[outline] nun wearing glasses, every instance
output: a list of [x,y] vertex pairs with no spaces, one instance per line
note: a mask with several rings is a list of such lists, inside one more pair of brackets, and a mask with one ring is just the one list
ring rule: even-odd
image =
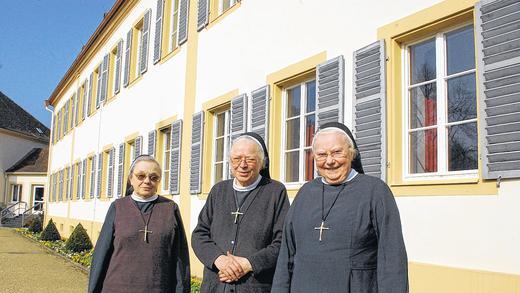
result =
[[270,292],[277,259],[281,243],[284,218],[290,205],[284,185],[270,178],[269,171],[269,160],[266,145],[257,133],[246,133],[233,140],[229,159],[234,179],[224,180],[214,185],[198,218],[198,224],[192,234],[192,246],[195,253],[204,266],[204,272],[201,293],[220,292],[231,293],[236,292],[245,293],[250,292],[259,293]]
[[162,172],[158,162],[150,155],[141,155],[135,159],[130,168],[128,180],[133,190],[131,194],[113,202],[108,211],[98,240],[94,252],[89,278],[88,292],[155,292],[160,293],[165,292],[186,293],[190,292],[190,273],[187,241],[178,206],[172,201],[157,194]]

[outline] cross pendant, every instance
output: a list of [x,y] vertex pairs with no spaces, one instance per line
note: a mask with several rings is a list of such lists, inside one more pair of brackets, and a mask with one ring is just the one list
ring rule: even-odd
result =
[[322,236],[323,230],[327,230],[331,229],[329,227],[325,227],[324,225],[324,221],[322,221],[320,226],[318,227],[313,228],[316,230],[320,230],[319,236],[319,240],[321,243],[322,239]]
[[144,230],[139,230],[139,232],[144,232],[144,239],[143,237],[144,242],[148,243],[148,234],[151,233],[149,234],[154,233],[150,230],[148,230],[147,225],[145,225]]
[[239,208],[236,208],[238,209],[235,212],[231,212],[232,216],[233,214],[235,218],[234,221],[235,225],[237,223],[238,217],[239,215],[243,215],[243,213],[239,212]]

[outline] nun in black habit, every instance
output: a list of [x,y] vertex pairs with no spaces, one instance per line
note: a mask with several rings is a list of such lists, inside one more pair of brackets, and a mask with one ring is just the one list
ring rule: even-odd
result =
[[214,185],[210,192],[205,205],[201,211],[198,220],[198,224],[192,234],[192,246],[195,253],[204,266],[204,274],[200,293],[220,292],[235,293],[243,293],[250,292],[259,293],[270,292],[275,268],[281,242],[284,218],[289,208],[289,203],[285,187],[281,183],[271,179],[269,173],[269,160],[266,146],[262,138],[254,133],[245,133],[233,141],[230,154],[230,163],[234,179],[225,180]]
[[302,186],[288,212],[284,226],[283,238],[271,293],[338,293],[342,292],[359,293],[408,293],[407,257],[403,239],[398,209],[392,193],[386,184],[378,178],[364,175],[360,156],[351,132],[341,123],[328,123],[323,126],[315,136],[313,142],[313,152],[317,170],[320,176]]

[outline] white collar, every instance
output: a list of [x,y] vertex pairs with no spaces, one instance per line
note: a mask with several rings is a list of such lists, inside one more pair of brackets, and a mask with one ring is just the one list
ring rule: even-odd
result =
[[146,199],[141,197],[134,192],[134,193],[131,194],[131,196],[134,201],[141,202],[150,202],[155,201],[158,197],[158,195],[156,194],[150,197],[146,198]]
[[[354,178],[358,175],[358,172],[354,169],[352,168],[347,177],[341,184],[345,183],[352,180]],[[322,177],[321,176],[321,180],[324,184],[329,185],[331,185]]]
[[256,188],[263,176],[259,175],[258,174],[258,178],[251,184],[245,187],[238,185],[236,178],[233,181],[233,188],[235,191],[244,192],[250,191]]

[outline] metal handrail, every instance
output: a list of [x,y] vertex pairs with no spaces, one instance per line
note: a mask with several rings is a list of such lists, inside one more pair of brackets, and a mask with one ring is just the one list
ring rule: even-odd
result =
[[[0,212],[0,226],[2,226],[2,220],[8,217],[5,215],[11,214],[15,216],[16,216],[18,212],[18,215],[20,215],[20,212],[22,204],[23,204],[24,208],[24,212],[22,214],[21,212],[22,218],[22,222],[23,224],[25,213],[25,212],[27,209],[27,203],[22,201],[20,201],[9,206]],[[17,206],[15,210],[13,211],[10,210],[14,207]]]
[[[33,206],[28,209],[26,209],[24,213],[22,215],[22,220],[21,224],[23,228],[24,225],[25,215],[32,211],[32,210],[36,210],[34,209],[39,206],[43,207],[43,202],[40,202],[33,205]],[[42,212],[44,211],[42,210],[41,210]]]

